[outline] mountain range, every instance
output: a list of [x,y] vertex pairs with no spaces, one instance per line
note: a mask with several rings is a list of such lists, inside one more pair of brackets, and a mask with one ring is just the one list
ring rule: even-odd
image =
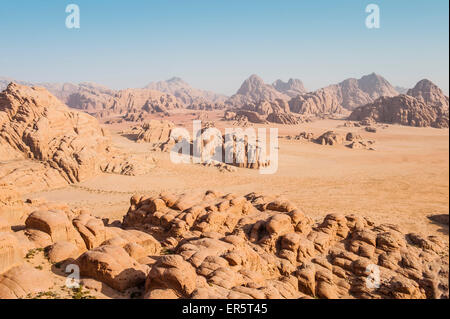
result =
[[[352,114],[352,118],[373,117],[385,122],[391,122],[383,116],[377,116],[367,110],[382,108],[392,103],[405,110],[412,108],[418,110],[430,107],[438,113],[429,120],[391,120],[408,125],[430,126],[442,126],[442,118],[448,117],[448,99],[441,90],[429,80],[422,80],[413,89],[398,88],[399,91],[384,78],[376,73],[371,73],[358,79],[351,78],[308,93],[300,79],[278,80],[271,84],[265,83],[262,78],[254,74],[244,81],[236,93],[230,97],[212,92],[194,88],[180,78],[174,77],[165,81],[153,82],[142,88],[119,90],[113,90],[99,84],[84,82],[79,84],[63,83],[32,83],[4,78],[0,78],[0,89],[4,89],[12,81],[22,85],[43,87],[71,108],[82,110],[98,117],[107,117],[113,115],[121,115],[130,120],[143,119],[145,115],[156,112],[166,114],[175,109],[182,108],[205,110],[220,109],[224,108],[254,112],[260,115],[267,116],[271,114],[271,118],[289,117],[291,113],[303,115],[321,116],[331,114]],[[367,106],[363,112],[361,106]]]

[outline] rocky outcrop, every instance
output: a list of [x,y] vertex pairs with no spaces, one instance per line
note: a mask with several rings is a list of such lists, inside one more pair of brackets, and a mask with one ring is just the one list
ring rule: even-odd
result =
[[431,107],[441,111],[440,112],[444,114],[447,113],[448,115],[449,105],[449,97],[445,96],[441,89],[433,83],[427,79],[423,79],[416,84],[414,88],[410,89],[406,94],[415,98],[419,101]]
[[296,113],[317,115],[338,113],[339,114],[345,114],[347,110],[352,110],[359,106],[369,103],[382,96],[394,96],[398,95],[394,88],[382,77],[373,73],[358,79],[351,78],[337,84],[331,85],[313,92],[307,93],[293,98],[289,103],[291,111]]
[[127,89],[117,92],[111,104],[111,111],[117,114],[123,114],[143,111],[149,113],[167,113],[171,110],[183,107],[182,106],[173,95],[149,89]]
[[341,134],[334,131],[328,131],[316,138],[314,133],[304,131],[297,135],[291,135],[285,136],[286,139],[291,140],[307,142],[316,143],[316,144],[325,145],[335,146],[340,145],[344,145],[349,148],[356,149],[375,150],[375,140],[368,140],[364,139],[361,135],[350,132],[346,134]]
[[236,94],[229,98],[226,102],[227,105],[235,107],[240,107],[244,105],[254,103],[258,103],[261,101],[274,101],[278,99],[287,101],[291,98],[289,96],[280,92],[271,85],[269,84],[265,84],[261,78],[256,75],[252,75],[246,80],[244,82],[239,89]]
[[274,112],[274,113],[269,114],[267,117],[267,121],[272,123],[283,124],[295,125],[301,123],[302,121],[299,117],[291,113]]
[[201,102],[196,102],[187,106],[187,109],[194,110],[206,111],[221,110],[225,108],[225,104],[221,102],[203,102],[199,101]]
[[333,131],[329,131],[319,136],[316,140],[317,143],[323,145],[339,145],[344,143],[345,139],[346,138],[342,135]]
[[76,91],[66,96],[59,97],[58,95],[61,91],[49,89],[51,93],[54,93],[56,97],[60,98],[65,104],[72,108],[79,109],[85,111],[94,115],[99,112],[106,110],[111,106],[112,100],[115,94],[115,91],[103,86],[97,84],[91,83],[80,83],[77,87]]
[[67,107],[43,88],[32,88],[11,83],[6,90],[0,94],[0,145],[7,145],[20,152],[26,157],[48,163],[51,168],[56,169],[69,183],[84,180],[92,174],[98,164],[98,154],[103,153],[108,145],[108,139],[104,131],[100,127],[96,119],[84,113],[69,110]]
[[107,134],[100,126],[95,118],[85,113],[71,110],[43,88],[22,86],[17,84],[11,83],[5,91],[0,94],[0,150],[1,160],[7,162],[0,165],[0,182],[24,187],[23,191],[59,187],[65,184],[83,181],[100,172],[102,167],[111,166],[111,162],[115,162],[112,166],[118,166],[117,157],[122,157],[122,162],[129,164],[138,160],[121,156],[119,151],[112,148]]
[[429,126],[439,128],[448,128],[449,124],[449,120],[448,113],[443,112],[442,108],[426,104],[411,96],[405,95],[401,95],[389,98],[387,97],[383,97],[370,104],[360,107],[353,111],[348,120],[353,120],[358,121],[368,119],[375,122],[393,124],[421,127],[425,127]]
[[359,106],[364,105],[373,101],[380,97],[385,96],[390,97],[398,95],[398,93],[390,83],[380,75],[373,73],[362,77],[359,79],[348,79],[338,84],[341,92],[342,102],[342,106],[348,110],[352,110]]
[[362,125],[372,125],[376,122],[398,124],[410,126],[425,127],[429,126],[439,128],[449,128],[449,98],[443,94],[442,90],[430,81],[425,79],[418,82],[413,89],[408,90],[407,95],[402,94],[394,97],[386,97],[380,98],[372,103],[359,107],[350,115],[349,119],[354,120],[363,121]]
[[258,102],[246,104],[239,108],[225,111],[224,118],[228,120],[239,120],[244,116],[250,123],[266,123],[289,124],[297,124],[303,122],[305,119],[289,111],[289,104],[285,100],[279,99],[272,101],[262,100]]
[[341,102],[336,93],[336,88],[328,88],[324,89],[321,89],[311,93],[308,93],[294,97],[289,102],[290,111],[296,113],[307,115],[329,115],[337,113],[338,114],[345,114],[345,109],[341,106]]
[[141,126],[137,132],[136,140],[138,143],[142,143],[161,144],[166,142],[169,140],[171,132],[175,127],[173,123],[169,121],[162,121],[152,120],[151,122],[145,123]]
[[53,285],[53,281],[51,276],[49,273],[38,270],[27,264],[25,264],[13,268],[6,272],[0,275],[0,299],[11,299],[26,298],[31,295],[48,291]]
[[40,208],[29,215],[22,231],[0,233],[0,298],[29,298],[49,290],[54,281],[49,270],[35,269],[23,261],[42,248],[52,262],[79,265],[82,278],[92,278],[120,292],[144,289],[144,298],[226,298],[230,299],[339,298],[448,298],[448,246],[434,236],[426,237],[416,233],[403,233],[399,227],[391,224],[377,224],[365,216],[330,214],[316,223],[293,203],[285,198],[253,193],[242,196],[211,191],[191,192],[185,194],[163,193],[151,196],[135,195],[130,199],[130,207],[120,227],[109,225],[85,211],[71,210],[67,207],[46,204],[49,209]]
[[[161,257],[152,267],[146,281],[146,297],[154,298],[257,298],[448,298],[448,254],[440,255],[447,247],[435,237],[426,238],[417,234],[404,234],[395,225],[376,225],[368,218],[359,216],[330,214],[322,221],[315,223],[301,212],[293,203],[283,199],[272,198],[252,193],[242,197],[232,194],[225,195],[210,191],[202,194],[186,194],[179,196],[167,193],[152,197],[141,196],[131,198],[131,206],[123,222],[125,226],[139,228],[166,242],[170,255]],[[373,280],[373,273],[379,273],[379,280]]]

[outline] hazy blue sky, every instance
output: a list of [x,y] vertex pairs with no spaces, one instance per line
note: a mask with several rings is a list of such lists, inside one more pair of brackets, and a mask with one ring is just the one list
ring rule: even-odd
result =
[[[447,0],[338,0],[270,0],[127,0],[41,0],[0,0],[0,75],[28,81],[70,82],[93,81],[115,88],[141,87],[152,81],[163,80],[175,76],[181,77],[193,86],[228,94],[234,93],[245,78],[254,73],[259,74],[266,82],[293,77],[302,79],[306,87],[311,90],[352,77],[356,77],[373,72],[383,75],[394,85],[410,87],[425,76],[449,92],[449,5]],[[65,27],[65,6],[71,3],[79,4],[81,12],[81,29],[70,30]],[[370,3],[379,4],[381,11],[381,29],[367,29],[365,25],[365,6]]]

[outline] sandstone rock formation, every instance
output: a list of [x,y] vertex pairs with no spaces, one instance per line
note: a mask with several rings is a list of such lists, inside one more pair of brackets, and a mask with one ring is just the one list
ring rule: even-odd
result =
[[49,88],[49,91],[71,108],[80,109],[94,115],[97,113],[108,109],[111,105],[112,100],[116,92],[104,86],[92,83],[80,83],[77,87],[76,91],[66,96],[59,96],[61,91]]
[[315,137],[314,133],[304,131],[299,134],[293,136],[289,135],[285,137],[289,140],[297,140],[311,142],[315,141],[316,138]]
[[[395,225],[376,225],[367,217],[330,214],[321,222],[315,223],[289,201],[267,197],[252,193],[242,197],[232,194],[225,195],[209,191],[202,194],[187,194],[179,196],[168,193],[153,197],[132,197],[130,208],[123,222],[124,226],[138,228],[150,233],[165,243],[171,254],[160,258],[153,265],[146,282],[146,297],[152,298],[285,298],[448,298],[448,254],[440,255],[447,248],[434,237],[425,238],[417,234],[404,234]],[[371,271],[375,267],[380,270],[380,280],[378,288],[366,284]]]
[[307,93],[295,97],[290,100],[289,103],[290,110],[295,113],[303,114],[308,115],[329,115],[337,113],[340,114],[344,114],[345,111],[341,105],[341,102],[336,93],[335,88],[328,88],[324,89],[321,89],[311,93]]
[[[5,91],[0,94],[0,160],[6,161],[0,165],[0,182],[13,184],[25,191],[48,188],[59,187],[65,184],[83,181],[101,171],[101,167],[110,166],[110,161],[116,161],[120,153],[111,147],[107,134],[99,125],[95,118],[85,113],[71,110],[43,88],[22,86],[17,84],[11,83]],[[124,157],[122,162],[131,161]],[[117,167],[118,163],[112,165]]]
[[332,131],[328,131],[316,138],[314,134],[310,132],[304,131],[297,135],[291,135],[285,136],[288,140],[292,140],[308,142],[324,145],[336,146],[337,145],[344,145],[349,148],[354,149],[359,149],[374,150],[375,140],[365,140],[361,135],[350,132],[345,135]]
[[250,103],[243,105],[239,108],[225,111],[224,118],[230,120],[238,120],[242,117],[246,117],[249,122],[259,124],[269,123],[286,124],[297,124],[306,120],[295,113],[290,112],[289,105],[285,100],[280,99],[276,99],[272,101],[262,100],[255,103]]
[[117,92],[111,104],[111,111],[117,114],[124,114],[132,112],[137,112],[144,111],[148,113],[153,113],[157,112],[166,113],[170,110],[181,108],[182,106],[173,95],[149,89],[125,89]]
[[28,298],[47,292],[53,284],[51,273],[31,267],[25,257],[30,256],[38,249],[45,249],[52,262],[79,265],[82,278],[92,278],[115,290],[125,293],[131,289],[144,289],[144,298],[245,298],[249,299],[282,298],[448,298],[448,247],[435,236],[425,237],[415,233],[404,234],[399,227],[389,224],[376,224],[364,216],[331,214],[317,223],[304,214],[295,204],[284,198],[251,193],[244,196],[208,191],[183,194],[163,193],[151,196],[135,195],[130,199],[130,207],[120,227],[108,225],[88,212],[71,210],[67,207],[41,203],[40,208],[29,215],[22,230],[0,233],[0,298]]
[[140,129],[135,140],[139,143],[145,142],[146,143],[157,144],[161,144],[166,142],[169,140],[171,132],[175,127],[173,123],[169,121],[162,121],[153,120],[143,124]]
[[52,282],[50,274],[36,269],[27,264],[26,264],[12,268],[12,269],[0,275],[0,299],[9,299],[26,298],[30,295],[48,291],[52,285]]
[[228,99],[226,102],[227,105],[237,107],[251,103],[258,103],[261,101],[273,101],[277,99],[288,101],[290,98],[289,96],[280,92],[271,85],[265,83],[261,78],[256,75],[251,75],[248,79],[244,81],[237,93]]
[[416,84],[414,88],[410,89],[406,94],[413,97],[422,102],[436,109],[440,109],[443,114],[448,113],[449,107],[449,98],[446,96],[444,94],[440,88],[430,81],[426,79],[423,79]]
[[203,102],[199,101],[201,102],[196,102],[187,106],[187,109],[195,110],[210,111],[216,110],[220,110],[225,108],[225,104],[221,102]]
[[362,77],[359,79],[348,79],[338,84],[341,92],[342,106],[347,109],[351,110],[357,107],[371,102],[380,97],[385,96],[389,97],[398,95],[398,93],[386,79],[379,75],[374,73]]
[[435,106],[428,104],[426,104],[411,96],[405,95],[400,95],[398,96],[389,98],[385,97],[380,98],[374,102],[358,108],[353,111],[349,118],[351,120],[359,121],[368,118],[376,122],[392,124],[398,124],[410,126],[424,127],[429,126],[439,128],[448,128],[449,124],[448,110],[446,113],[440,106]]
[[330,131],[326,132],[319,137],[318,137],[316,141],[318,144],[325,145],[336,145],[343,144],[345,139],[342,135],[333,131]]
[[360,79],[349,78],[339,83],[325,87],[315,91],[294,97],[289,103],[291,112],[303,114],[312,114],[316,115],[337,113],[340,114],[345,114],[347,110],[352,110],[359,106],[369,103],[382,96],[394,96],[398,95],[394,88],[382,77],[374,73],[364,76]]

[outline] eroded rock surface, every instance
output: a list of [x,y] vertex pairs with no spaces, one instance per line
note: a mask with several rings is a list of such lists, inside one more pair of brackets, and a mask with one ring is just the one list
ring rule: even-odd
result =
[[427,237],[414,233],[403,233],[399,227],[389,224],[376,224],[366,217],[351,215],[330,214],[317,223],[304,214],[295,204],[284,198],[251,193],[244,196],[209,191],[183,194],[163,193],[156,196],[135,195],[130,199],[130,207],[121,224],[109,225],[86,211],[71,210],[68,206],[36,202],[36,209],[28,217],[22,230],[0,233],[0,298],[22,298],[47,291],[53,282],[52,273],[31,267],[26,259],[38,249],[44,249],[50,262],[79,265],[84,283],[90,278],[122,293],[133,290],[142,291],[143,298],[256,298],[448,298],[448,246],[434,236]]
[[[170,248],[171,254],[160,259],[154,264],[146,283],[147,296],[157,298],[165,296],[192,298],[304,298],[308,297],[325,298],[448,298],[448,254],[444,253],[446,248],[437,238],[403,233],[395,225],[375,225],[369,218],[330,214],[321,222],[315,223],[289,201],[269,198],[252,193],[242,197],[232,194],[224,195],[210,191],[203,194],[187,194],[179,196],[167,194],[155,197],[132,197],[130,210],[124,219],[124,226],[138,228],[152,234]],[[381,271],[378,289],[366,283],[373,269]]]
[[365,121],[394,124],[398,124],[410,126],[422,127],[449,128],[449,116],[448,99],[438,87],[428,80],[422,80],[416,84],[414,88],[408,91],[407,95],[404,94],[392,97],[382,97],[369,104],[360,107],[354,110],[349,118],[350,120],[361,121]]
[[97,174],[102,171],[123,174],[134,174],[138,167],[142,171],[146,166],[147,160],[129,157],[122,152],[111,147],[107,132],[102,129],[95,118],[83,112],[71,110],[65,105],[43,88],[29,87],[11,83],[4,92],[0,93],[0,161],[0,183],[13,184],[23,192],[60,187],[72,183],[83,181]]

